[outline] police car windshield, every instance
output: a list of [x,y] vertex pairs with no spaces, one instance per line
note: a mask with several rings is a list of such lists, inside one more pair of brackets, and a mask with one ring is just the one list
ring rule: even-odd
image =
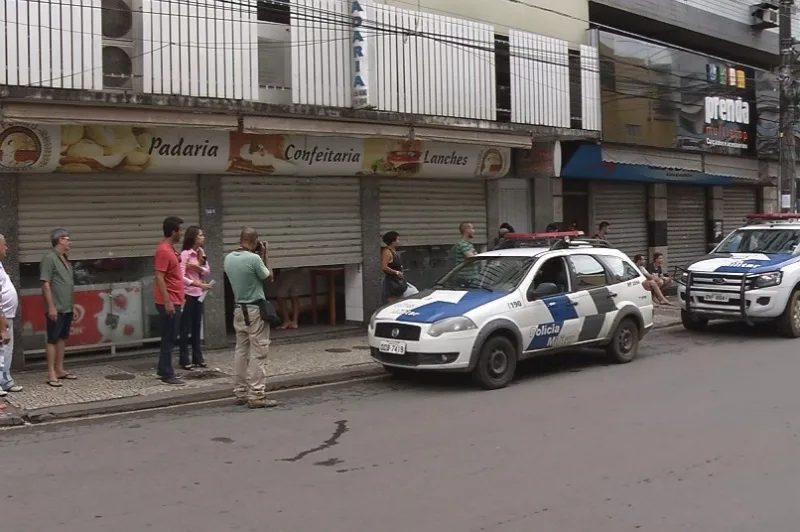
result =
[[715,253],[753,253],[776,254],[795,254],[800,243],[800,230],[796,229],[741,229],[733,232],[715,249]]
[[535,259],[531,257],[492,256],[490,257],[474,257],[459,264],[437,282],[433,288],[449,290],[478,290],[509,293],[518,287]]

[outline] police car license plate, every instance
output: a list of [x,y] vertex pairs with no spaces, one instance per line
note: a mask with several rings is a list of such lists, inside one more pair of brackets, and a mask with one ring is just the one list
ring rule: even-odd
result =
[[731,296],[728,294],[706,294],[704,297],[705,300],[709,302],[713,302],[726,303],[730,301]]
[[381,341],[379,347],[379,351],[383,353],[400,355],[404,355],[406,352],[406,343],[402,342],[390,341]]

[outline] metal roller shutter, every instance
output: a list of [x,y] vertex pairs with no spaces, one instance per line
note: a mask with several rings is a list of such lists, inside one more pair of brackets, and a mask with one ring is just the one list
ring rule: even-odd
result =
[[394,230],[400,233],[403,246],[421,246],[453,244],[459,239],[458,227],[461,222],[472,222],[475,228],[474,241],[477,245],[487,243],[486,182],[478,179],[464,180],[420,180],[382,179],[380,185],[380,219],[381,233]]
[[529,180],[523,179],[502,179],[498,181],[498,201],[499,215],[501,223],[506,222],[510,224],[516,232],[531,232],[531,198],[529,188]]
[[757,211],[757,193],[756,188],[750,187],[727,187],[723,189],[723,231],[726,235],[732,231],[744,225],[746,216]]
[[74,260],[107,258],[111,256],[122,257],[152,256],[159,240],[163,238],[162,225],[164,217],[173,215],[183,218],[186,226],[197,223],[199,219],[198,176],[190,175],[138,176],[126,175],[57,175],[25,175],[19,182],[19,241],[21,262],[38,262],[46,251],[50,249],[49,235],[54,228],[62,227],[70,231],[73,242],[70,258]]
[[668,252],[666,258],[668,267],[683,266],[688,264],[707,253],[706,189],[702,187],[680,186],[668,186],[667,191],[668,222],[667,235]]
[[362,263],[362,246],[359,178],[300,178],[253,176],[224,176],[222,180],[222,219],[224,244],[227,250],[235,249],[239,243],[241,228],[248,225],[253,226],[270,245],[270,265],[279,268],[350,264]]
[[645,184],[635,183],[596,183],[593,188],[594,215],[595,219],[592,233],[596,230],[597,225],[602,221],[608,221],[612,226],[608,237],[611,244],[633,258],[637,254],[647,254],[648,247],[647,212],[647,190]]

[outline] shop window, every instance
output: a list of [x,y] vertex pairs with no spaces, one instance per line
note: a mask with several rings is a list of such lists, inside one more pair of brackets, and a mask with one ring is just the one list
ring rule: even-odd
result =
[[[135,347],[150,341],[156,341],[160,336],[159,321],[153,298],[154,272],[152,257],[112,258],[73,262],[76,286],[75,295],[75,308],[71,336],[67,343],[68,348],[83,346],[100,347],[104,346]],[[24,263],[20,265],[21,281],[22,325],[23,345],[26,352],[35,354],[43,351],[45,344],[45,311],[41,294],[38,263]]]

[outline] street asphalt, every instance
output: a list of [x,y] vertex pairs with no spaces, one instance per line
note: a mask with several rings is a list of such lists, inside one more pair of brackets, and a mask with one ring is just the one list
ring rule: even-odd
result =
[[0,431],[0,520],[3,532],[57,531],[62,532],[220,531],[297,532],[532,532],[682,532],[792,532],[797,530],[800,483],[800,355],[800,342],[771,337],[770,333],[730,324],[700,335],[677,328],[658,330],[643,340],[640,359],[625,366],[607,366],[596,353],[576,353],[532,361],[509,389],[480,392],[458,377],[433,377],[409,382],[380,380],[277,394],[283,405],[273,410],[249,410],[226,403],[212,403]]

